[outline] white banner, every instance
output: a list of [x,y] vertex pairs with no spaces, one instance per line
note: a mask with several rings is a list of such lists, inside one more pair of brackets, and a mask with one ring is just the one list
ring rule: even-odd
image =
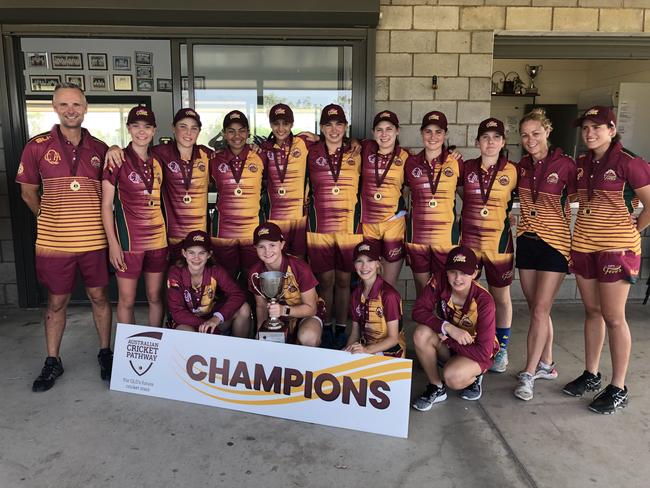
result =
[[359,354],[293,345],[141,326],[118,324],[116,336],[111,386],[113,390],[172,399],[271,416],[406,438],[408,429],[412,360]]

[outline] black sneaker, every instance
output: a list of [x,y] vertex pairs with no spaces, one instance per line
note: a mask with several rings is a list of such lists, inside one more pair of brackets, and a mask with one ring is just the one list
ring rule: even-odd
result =
[[428,384],[425,390],[420,397],[419,396],[412,405],[413,408],[420,411],[427,411],[432,408],[433,404],[441,402],[447,399],[447,392],[446,385],[443,383],[441,387],[432,384]]
[[33,381],[32,392],[39,392],[46,391],[53,387],[56,379],[64,373],[64,370],[60,359],[53,357],[47,357],[46,359],[40,375]]
[[460,396],[462,399],[470,401],[475,401],[480,399],[482,395],[482,385],[483,373],[482,375],[477,376],[475,381],[470,385],[461,391]]
[[602,414],[612,414],[617,410],[626,407],[628,403],[628,391],[626,386],[622,389],[610,384],[596,395],[588,408],[594,412]]
[[568,395],[576,397],[582,397],[586,391],[598,391],[601,387],[601,376],[600,371],[595,375],[586,370],[577,378],[564,386],[563,392]]
[[112,368],[113,360],[113,351],[109,348],[104,348],[99,351],[97,358],[100,368],[100,375],[102,380],[106,380],[110,381],[111,377]]

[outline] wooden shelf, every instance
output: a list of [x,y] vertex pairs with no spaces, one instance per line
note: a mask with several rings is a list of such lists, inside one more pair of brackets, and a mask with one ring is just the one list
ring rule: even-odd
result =
[[533,94],[514,94],[496,93],[498,94],[493,94],[490,96],[495,97],[524,97],[535,98],[541,95],[539,93]]

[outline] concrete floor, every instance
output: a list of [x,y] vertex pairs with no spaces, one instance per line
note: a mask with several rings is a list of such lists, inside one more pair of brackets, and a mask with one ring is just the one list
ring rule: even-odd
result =
[[[516,305],[509,371],[502,375],[490,374],[484,381],[484,396],[479,402],[466,402],[452,394],[448,401],[435,406],[429,413],[411,413],[409,438],[405,440],[259,416],[173,401],[109,391],[98,375],[96,338],[88,307],[72,308],[62,351],[65,373],[50,392],[33,394],[30,387],[44,360],[43,334],[38,310],[5,310],[0,313],[0,488],[45,487],[288,487],[354,487],[363,483],[379,487],[547,487],[650,486],[650,390],[648,386],[650,350],[649,307],[630,303],[628,313],[634,342],[628,385],[632,396],[628,408],[612,416],[595,415],[586,409],[589,399],[573,399],[561,393],[561,387],[583,370],[582,308],[578,305],[557,305],[554,313],[556,354],[560,377],[554,381],[537,381],[534,399],[526,404],[512,396],[516,371],[523,366],[528,312]],[[416,366],[412,394],[419,394],[424,384],[423,373]],[[609,353],[605,349],[601,369],[607,381],[610,373]]]

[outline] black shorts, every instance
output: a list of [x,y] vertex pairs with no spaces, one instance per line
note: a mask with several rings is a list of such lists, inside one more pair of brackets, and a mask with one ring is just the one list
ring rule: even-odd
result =
[[566,258],[556,249],[551,246],[543,240],[536,234],[526,232],[517,238],[516,243],[516,252],[515,267],[521,269],[528,269],[553,272],[568,273],[568,263]]

